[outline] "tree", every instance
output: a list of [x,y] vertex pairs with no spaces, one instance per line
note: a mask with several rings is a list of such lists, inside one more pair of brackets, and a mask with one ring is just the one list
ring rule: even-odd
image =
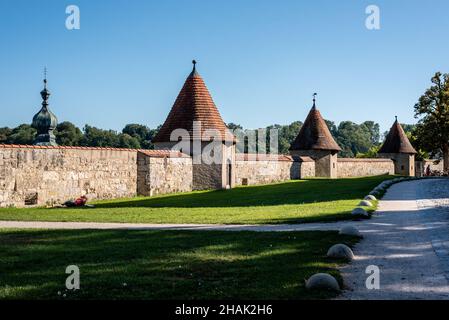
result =
[[156,129],[151,129],[148,127],[143,125],[137,124],[127,124],[123,130],[122,131],[123,134],[126,134],[138,140],[140,147],[140,148],[149,149],[153,148],[152,140],[158,131],[159,127]]
[[380,128],[379,124],[374,122],[375,121],[365,121],[360,125],[362,128],[362,130],[365,130],[368,134],[370,138],[370,140],[373,145],[377,145],[379,144],[380,136]]
[[37,131],[28,124],[23,124],[13,129],[7,138],[7,143],[10,144],[24,144],[29,145],[33,144]]
[[57,127],[55,131],[56,141],[58,145],[67,146],[79,146],[83,138],[83,134],[81,130],[72,123],[67,121],[61,123],[57,125]]
[[334,138],[335,139],[337,137],[338,133],[338,129],[334,121],[326,120],[324,120],[331,134]]
[[7,127],[2,127],[4,128],[0,128],[0,144],[6,144],[9,136],[12,132],[12,129],[11,129]]
[[289,149],[299,132],[303,124],[301,121],[295,121],[288,125],[286,125],[280,126],[279,133],[279,154],[287,154],[289,153]]
[[371,124],[364,123],[359,125],[350,121],[342,121],[339,125],[337,130],[336,137],[337,142],[342,149],[338,156],[345,157],[353,157],[359,153],[366,153],[373,145],[373,139],[376,139],[373,136],[372,130],[375,126],[375,124],[372,125],[373,128],[371,128]]
[[84,146],[97,147],[119,147],[120,143],[119,142],[119,138],[116,131],[110,130],[103,130],[87,125],[84,128],[84,136],[80,144]]
[[265,128],[266,132],[266,150],[257,150],[258,146],[256,146],[258,133],[257,130],[245,129],[240,125],[232,123],[228,123],[227,127],[232,130],[238,140],[236,153],[255,153],[257,152],[270,153],[270,130],[274,129],[277,130],[278,138],[278,154],[288,154],[290,146],[293,141],[296,137],[302,125],[301,121],[296,121],[288,125],[281,125],[277,124],[271,125]]
[[366,153],[357,153],[356,158],[376,158],[378,154],[379,148],[380,150],[380,145],[374,145],[376,146],[372,146]]
[[141,147],[141,145],[139,141],[136,137],[133,137],[128,134],[124,133],[123,133],[119,135],[119,145],[117,145],[121,148],[140,149]]
[[449,171],[449,74],[444,74],[437,72],[431,79],[432,85],[419,99],[418,103],[414,105],[415,118],[421,118],[416,129],[417,145],[432,155],[443,154],[443,165],[445,173]]

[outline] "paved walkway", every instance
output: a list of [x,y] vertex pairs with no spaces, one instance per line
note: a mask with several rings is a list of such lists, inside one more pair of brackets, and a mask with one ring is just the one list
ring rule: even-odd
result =
[[[354,251],[356,258],[352,263],[342,268],[343,277],[348,290],[339,298],[346,299],[449,299],[449,179],[433,179],[405,182],[394,185],[390,188],[380,203],[379,209],[370,221],[372,229],[363,228],[364,240],[357,244]],[[368,290],[364,284],[368,275],[365,271],[368,265],[377,265],[380,269],[380,290]]]
[[[34,222],[0,221],[0,228],[34,228],[57,229],[124,229],[147,230],[213,230],[236,231],[295,231],[318,230],[337,230],[348,224],[354,225],[364,234],[364,239],[354,249],[356,257],[352,263],[343,267],[342,271],[346,288],[340,298],[345,299],[449,299],[449,179],[431,179],[404,182],[392,185],[380,203],[379,209],[370,220],[355,222],[319,223],[291,225],[210,225],[192,224],[188,225],[164,224],[81,223],[69,222]],[[368,275],[364,272],[369,265],[377,265],[380,269],[380,290],[368,290],[364,284]]]
[[273,231],[305,231],[328,230],[339,230],[343,225],[350,224],[354,224],[355,222],[320,223],[298,224],[255,225],[237,225],[203,224],[156,224],[134,223],[107,223],[85,222],[51,222],[29,221],[0,221],[0,228],[12,228],[35,229],[101,229],[108,230],[113,229],[117,230],[121,229],[126,230],[204,230],[239,231],[254,231],[258,232]]

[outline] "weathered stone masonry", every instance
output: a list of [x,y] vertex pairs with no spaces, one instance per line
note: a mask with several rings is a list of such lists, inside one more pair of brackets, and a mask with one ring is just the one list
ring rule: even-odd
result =
[[[43,205],[59,203],[84,195],[91,199],[105,199],[131,197],[138,195],[149,196],[160,194],[179,192],[186,192],[194,190],[194,167],[191,157],[182,153],[163,150],[142,150],[103,148],[65,147],[15,146],[0,145],[0,207],[14,206],[21,207],[28,205]],[[311,158],[305,157],[294,158],[286,155],[241,155],[236,156],[232,179],[239,185],[248,185],[272,183],[310,177],[315,175],[315,163]],[[217,179],[220,185],[214,188],[221,188],[221,172]],[[207,184],[207,179],[199,182]],[[201,174],[195,178],[201,180]]]
[[191,190],[192,180],[191,159],[179,153],[174,154],[167,151],[119,149],[107,148],[59,147],[14,146],[0,145],[0,207],[14,206],[19,207],[27,205],[42,205],[54,203],[60,203],[84,195],[94,199],[104,199],[130,197],[141,195],[187,191]]
[[145,196],[151,196],[159,194],[163,194],[177,192],[186,192],[192,190],[193,177],[192,172],[192,159],[187,156],[181,155],[174,157],[154,157],[154,151],[146,150],[137,153],[138,168],[137,169],[137,194]]
[[386,174],[393,175],[395,174],[395,167],[394,162],[390,159],[380,159],[346,158],[338,158],[337,162],[338,176],[340,178],[369,176],[382,175]]
[[312,159],[307,157],[295,158],[284,155],[260,155],[236,154],[235,171],[235,179],[236,185],[246,185],[265,184],[286,181],[294,179],[300,179],[314,176],[315,172],[315,163]]
[[433,171],[437,171],[442,172],[444,171],[443,162],[444,161],[440,160],[427,159],[425,160],[419,161],[415,161],[415,167],[416,175],[417,177],[421,177],[425,175],[427,167],[430,166],[430,170]]

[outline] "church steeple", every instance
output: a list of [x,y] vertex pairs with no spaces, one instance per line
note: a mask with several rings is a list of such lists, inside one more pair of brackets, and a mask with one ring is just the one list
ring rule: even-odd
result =
[[44,74],[44,89],[40,92],[42,99],[42,106],[39,112],[33,117],[32,126],[34,128],[37,130],[37,135],[33,144],[35,145],[50,146],[55,146],[57,145],[55,137],[53,132],[57,125],[57,119],[55,115],[48,109],[48,101],[50,94],[49,90],[47,89],[47,85],[46,68]]

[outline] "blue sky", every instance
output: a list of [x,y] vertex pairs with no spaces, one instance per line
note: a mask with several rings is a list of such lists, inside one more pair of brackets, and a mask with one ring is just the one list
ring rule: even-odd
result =
[[[192,0],[145,1],[141,0],[70,0],[0,0],[0,77],[1,109],[0,126],[15,126],[21,123],[30,123],[32,116],[40,109],[43,67],[47,65],[49,86],[52,93],[49,106],[61,121],[71,121],[81,127],[86,123],[100,127],[120,130],[126,123],[139,123],[154,127],[163,122],[191,68],[191,61],[194,57],[198,62],[197,68],[204,79],[225,121],[238,123],[247,128],[264,127],[271,124],[287,124],[296,120],[304,120],[310,108],[313,91],[318,93],[318,106],[325,118],[336,122],[373,120],[380,123],[382,130],[387,130],[397,114],[401,122],[414,123],[413,105],[429,85],[431,76],[437,71],[449,72],[449,43],[447,39],[449,2],[445,0],[420,1],[408,0],[371,1],[239,0],[216,1]],[[78,5],[81,12],[81,29],[69,31],[65,27],[65,7],[71,4]],[[381,30],[373,31],[365,28],[365,8],[371,4],[380,6]]]

